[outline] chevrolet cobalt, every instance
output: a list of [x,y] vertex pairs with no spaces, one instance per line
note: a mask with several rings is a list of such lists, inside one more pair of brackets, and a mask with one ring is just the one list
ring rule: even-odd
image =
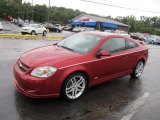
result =
[[100,32],[81,32],[73,35],[55,44],[47,46],[36,48],[26,52],[19,58],[14,66],[14,70],[15,82],[16,88],[23,94],[30,97],[36,98],[57,97],[62,96],[68,100],[74,100],[78,98],[85,92],[86,88],[88,88],[122,76],[129,75],[132,77],[137,78],[141,76],[143,70],[148,58],[148,49],[144,42],[135,40],[134,39],[123,36],[110,33]]

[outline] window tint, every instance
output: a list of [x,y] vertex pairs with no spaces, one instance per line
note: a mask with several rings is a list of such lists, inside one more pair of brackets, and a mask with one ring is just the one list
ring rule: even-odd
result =
[[76,34],[65,39],[59,42],[57,45],[62,47],[66,47],[73,50],[73,51],[78,52],[84,54],[88,53],[91,49],[95,47],[95,46],[102,38],[98,36],[90,34],[82,33],[78,33],[80,34]]
[[138,46],[135,42],[128,40],[127,41],[127,48],[134,48]]
[[36,26],[37,28],[41,28],[41,26],[39,25]]
[[104,49],[108,51],[110,53],[112,53],[120,51],[126,49],[126,41],[125,43],[126,40],[122,38],[112,38],[108,40],[102,45],[103,46],[99,49]]

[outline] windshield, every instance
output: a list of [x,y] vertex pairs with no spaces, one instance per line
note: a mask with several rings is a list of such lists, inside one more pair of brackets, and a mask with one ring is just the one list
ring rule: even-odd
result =
[[152,35],[148,36],[147,37],[147,38],[151,38],[152,39],[156,38],[156,36]]
[[81,33],[74,35],[67,38],[59,42],[57,45],[61,47],[65,48],[69,50],[73,50],[72,51],[84,54],[88,53],[102,38],[99,36],[94,35],[85,33]]
[[36,27],[36,25],[34,24],[30,24],[29,27]]

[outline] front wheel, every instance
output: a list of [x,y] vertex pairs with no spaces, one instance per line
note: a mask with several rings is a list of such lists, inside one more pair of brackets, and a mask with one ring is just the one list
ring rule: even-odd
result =
[[77,73],[70,75],[66,80],[64,83],[63,87],[62,88],[62,93],[63,97],[67,100],[74,100],[80,97],[84,92],[85,91],[87,82],[86,82],[87,80],[85,75],[81,73]]
[[155,44],[155,43],[152,39],[151,44]]
[[36,35],[36,33],[37,32],[33,31],[32,30],[31,35]]
[[136,66],[131,75],[131,77],[135,78],[139,78],[143,72],[144,66],[144,62],[142,60],[138,62]]

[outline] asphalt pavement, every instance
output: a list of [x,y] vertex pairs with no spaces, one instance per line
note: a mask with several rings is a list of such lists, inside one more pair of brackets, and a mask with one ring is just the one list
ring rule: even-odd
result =
[[160,46],[156,45],[148,45],[149,49],[149,58],[144,71],[141,77],[137,80],[133,79],[128,76],[123,77],[89,89],[84,95],[77,100],[72,102],[68,102],[61,98],[39,99],[34,99],[27,97],[23,95],[17,91],[14,85],[13,67],[18,57],[26,51],[36,47],[53,44],[56,41],[42,40],[32,40],[0,39],[0,120],[160,120],[160,77],[159,73],[160,69]]

